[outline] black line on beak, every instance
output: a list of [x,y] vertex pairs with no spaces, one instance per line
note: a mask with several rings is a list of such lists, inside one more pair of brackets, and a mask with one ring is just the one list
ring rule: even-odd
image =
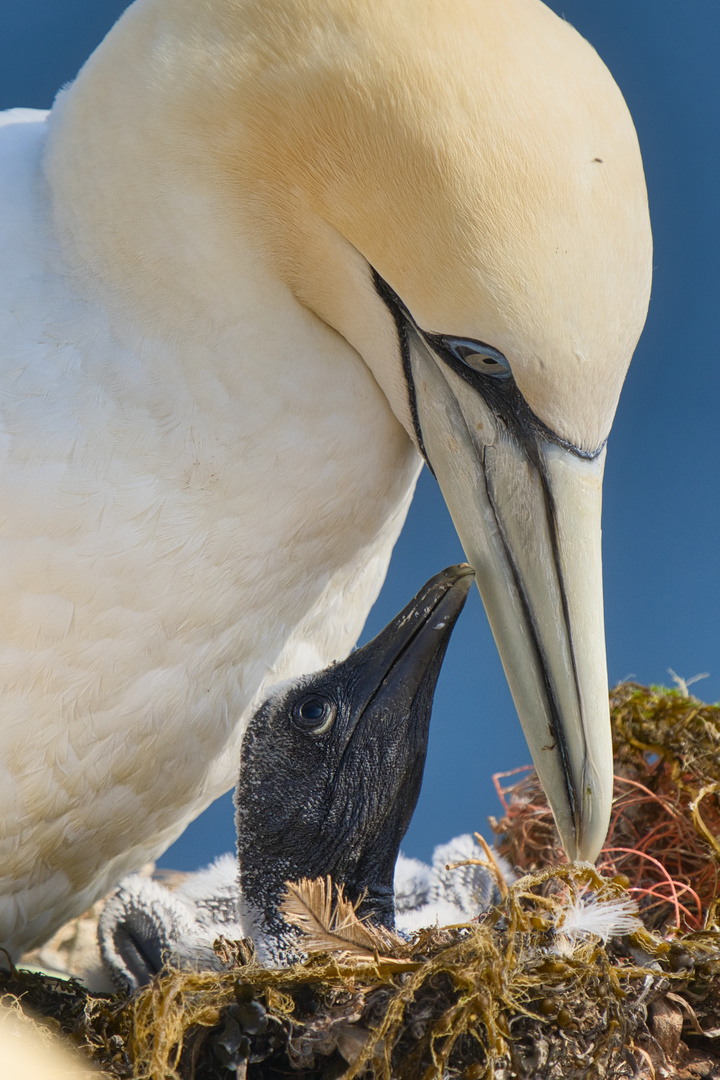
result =
[[[545,468],[541,464],[538,470],[542,486],[544,500],[550,528],[550,535],[554,564],[562,605],[563,615],[573,671],[573,680],[579,715],[582,722],[583,716],[582,699],[580,693],[576,657],[574,649],[574,642],[571,631],[569,608],[563,575],[561,570],[557,521],[556,506]],[[581,723],[581,729],[583,737],[583,774],[587,761],[587,742],[584,728]]]
[[568,749],[560,719],[560,709],[555,688],[550,676],[546,654],[542,648],[537,627],[532,614],[532,610],[518,569],[507,541],[504,529],[483,471],[483,478],[488,499],[511,571],[527,624],[531,632],[532,640],[541,670],[548,703],[550,734],[560,754],[566,791],[576,829],[578,825],[578,813],[577,794],[570,780],[569,758]]
[[[527,595],[487,481],[484,458],[484,448],[478,446],[467,425],[464,415],[460,410],[470,443],[480,451],[481,475],[487,497],[513,578],[541,670],[548,704],[550,733],[560,753],[566,791],[577,834],[578,830],[578,795],[570,781],[569,757],[567,744],[560,721],[561,712],[555,688],[550,678],[547,656],[541,646],[539,634]],[[580,701],[575,657],[572,639],[569,632],[569,615],[566,596],[560,571],[559,554],[554,503],[536,443],[532,439],[522,438],[522,443],[528,455],[528,459],[540,477],[547,517],[549,521],[554,564],[563,604],[563,614],[571,652],[575,687],[579,706]]]
[[414,430],[420,451],[431,473],[435,475],[426,450],[419,419],[415,387],[412,372],[410,356],[409,335],[409,326],[415,327],[414,322],[397,295],[378,273],[375,269],[371,267],[375,289],[390,311],[396,324],[403,368],[406,383],[408,390],[408,397]]

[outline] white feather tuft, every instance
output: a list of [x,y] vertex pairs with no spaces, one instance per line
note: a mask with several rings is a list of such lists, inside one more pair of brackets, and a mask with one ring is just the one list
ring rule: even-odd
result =
[[564,955],[570,955],[578,943],[584,938],[590,936],[598,937],[605,943],[612,937],[633,933],[643,927],[637,913],[637,904],[632,897],[599,897],[595,892],[585,892],[571,898],[557,915],[555,926],[557,936],[554,951]]

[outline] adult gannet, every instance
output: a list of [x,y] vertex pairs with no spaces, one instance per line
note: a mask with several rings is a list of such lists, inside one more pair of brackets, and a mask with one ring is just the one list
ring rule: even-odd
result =
[[472,581],[471,567],[461,564],[433,577],[380,634],[341,663],[277,688],[251,718],[242,745],[239,776],[235,791],[238,863],[226,856],[174,893],[148,878],[129,877],[106,905],[97,927],[101,953],[111,975],[124,989],[135,990],[162,968],[163,956],[181,964],[214,966],[213,941],[220,935],[253,940],[260,963],[285,964],[300,957],[301,934],[285,920],[281,907],[288,881],[330,876],[371,922],[394,928],[394,873],[400,845],[413,814],[422,782],[434,690],[448,642]]
[[634,128],[619,90],[590,45],[535,0],[136,0],[45,118],[12,117],[0,130],[2,621],[2,816],[0,941],[14,953],[40,941],[130,871],[160,853],[213,798],[231,787],[243,726],[266,687],[347,654],[377,593],[424,454],[441,486],[481,590],[531,750],[569,855],[592,859],[601,846],[610,809],[611,766],[601,588],[600,505],[605,443],[626,368],[644,321],[650,286],[651,242],[642,166]]

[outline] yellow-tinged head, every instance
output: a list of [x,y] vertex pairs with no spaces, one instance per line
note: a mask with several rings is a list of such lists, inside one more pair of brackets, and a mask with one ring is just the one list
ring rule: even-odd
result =
[[[633,124],[617,86],[594,50],[567,24],[536,0],[369,0],[272,0],[218,5],[216,82],[208,95],[207,43],[197,51],[188,37],[184,82],[200,124],[222,94],[217,118],[231,138],[224,142],[224,167],[235,176],[243,199],[255,200],[265,240],[281,274],[304,300],[333,322],[333,296],[345,286],[314,257],[327,225],[358,251],[393,288],[423,329],[482,340],[503,352],[530,407],[559,436],[586,450],[596,450],[607,436],[624,375],[645,318],[651,280],[651,238],[642,165]],[[181,118],[187,124],[188,95],[182,94]]]
[[533,410],[559,436],[586,450],[596,450],[607,436],[627,366],[645,320],[651,280],[651,237],[642,164],[635,131],[620,91],[590,44],[537,0],[175,0],[138,0],[89,63],[73,93],[107,120],[115,107],[137,131],[136,147],[147,131],[147,153],[228,193],[228,206],[253,218],[259,248],[301,301],[343,332],[344,308],[354,301],[348,243],[390,284],[423,329],[488,342],[507,357],[518,385]]

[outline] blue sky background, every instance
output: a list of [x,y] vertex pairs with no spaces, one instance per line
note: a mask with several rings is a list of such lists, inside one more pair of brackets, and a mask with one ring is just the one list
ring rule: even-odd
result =
[[[626,383],[609,446],[605,483],[604,548],[607,644],[610,683],[631,675],[642,682],[669,682],[668,666],[686,677],[705,671],[712,674],[694,689],[706,700],[720,699],[720,638],[718,611],[720,596],[720,421],[720,223],[718,114],[720,110],[720,4],[715,0],[560,0],[549,4],[591,41],[616,77],[635,119],[646,168],[655,241],[655,280],[649,318]],[[459,832],[485,827],[486,816],[498,811],[490,774],[530,760],[478,595],[473,593],[452,640],[437,693],[423,793],[404,846],[407,853],[427,858],[435,844]],[[70,79],[127,4],[113,0],[0,0],[0,108],[15,106],[49,107],[58,88]],[[376,633],[432,573],[463,556],[435,482],[424,472],[380,598],[369,619],[363,640]],[[214,804],[163,857],[161,864],[189,870],[234,846],[232,806],[228,796]]]

